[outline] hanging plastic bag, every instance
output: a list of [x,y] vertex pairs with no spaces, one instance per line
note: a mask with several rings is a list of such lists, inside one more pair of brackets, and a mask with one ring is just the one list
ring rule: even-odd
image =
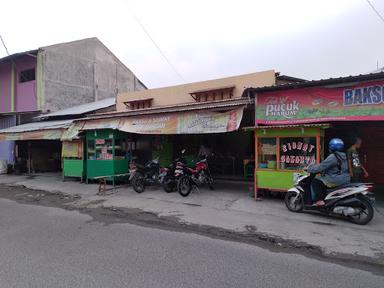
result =
[[7,174],[7,161],[5,160],[0,160],[0,174]]

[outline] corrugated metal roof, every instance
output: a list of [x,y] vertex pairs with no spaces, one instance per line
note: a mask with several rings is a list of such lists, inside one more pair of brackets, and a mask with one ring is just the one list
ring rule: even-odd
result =
[[247,92],[264,92],[293,89],[310,87],[330,85],[335,85],[340,84],[357,82],[366,81],[370,81],[384,79],[384,72],[380,72],[376,73],[362,74],[359,75],[334,78],[315,80],[306,81],[294,83],[290,83],[278,85],[270,86],[259,87],[255,88],[251,87],[244,90],[243,95],[247,95]]
[[43,130],[54,129],[67,128],[71,124],[73,120],[62,120],[58,121],[48,121],[34,122],[8,128],[0,130],[0,134],[7,133],[18,133],[32,131]]
[[247,98],[235,98],[228,100],[221,100],[208,102],[180,104],[169,106],[165,106],[134,110],[114,112],[97,114],[87,117],[87,119],[91,119],[110,118],[122,116],[130,116],[143,115],[164,113],[179,112],[198,110],[214,109],[219,108],[233,107],[238,106],[245,105],[254,104],[254,100]]
[[293,82],[301,82],[299,83],[303,82],[308,81],[308,80],[300,78],[290,76],[286,75],[280,75],[280,73],[276,73],[276,78],[277,80]]
[[42,115],[35,117],[37,119],[42,119],[52,117],[64,116],[75,115],[80,115],[105,108],[115,105],[115,99],[113,96],[112,98],[108,98],[98,101],[84,104],[65,109],[50,113]]
[[12,54],[7,56],[0,59],[0,63],[13,60],[19,57],[30,54],[35,54],[39,51],[37,50],[30,50],[28,51],[17,53]]

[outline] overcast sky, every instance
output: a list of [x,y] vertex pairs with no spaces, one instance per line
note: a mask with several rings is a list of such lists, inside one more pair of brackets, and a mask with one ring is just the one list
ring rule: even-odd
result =
[[[14,53],[37,48],[42,46],[96,36],[108,47],[150,88],[184,83],[183,79],[169,66],[135,19],[133,15],[137,17],[164,52],[185,81],[190,82],[273,69],[283,74],[310,79],[315,79],[358,74],[374,71],[379,60],[379,66],[384,66],[384,24],[373,11],[365,0],[183,0],[111,0],[19,1],[1,1],[0,33],[3,37],[10,53]],[[380,12],[384,15],[384,0],[370,0]],[[7,55],[0,45],[0,58]]]

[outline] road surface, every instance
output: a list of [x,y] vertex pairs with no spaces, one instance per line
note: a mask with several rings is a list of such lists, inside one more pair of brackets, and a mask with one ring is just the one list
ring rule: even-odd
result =
[[296,254],[278,253],[252,245],[210,238],[189,233],[176,232],[127,224],[104,224],[93,220],[90,216],[57,208],[22,204],[0,198],[0,287],[104,287],[154,287],[158,288],[183,287],[259,287],[383,287],[384,277],[376,272],[347,267]]

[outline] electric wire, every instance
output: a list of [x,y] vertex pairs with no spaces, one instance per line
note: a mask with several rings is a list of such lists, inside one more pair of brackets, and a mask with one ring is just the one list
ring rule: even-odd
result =
[[8,56],[10,55],[8,50],[6,46],[2,36],[0,34],[0,39],[4,48],[5,48],[5,50]]
[[376,14],[381,20],[384,24],[384,16],[382,15],[381,14],[375,7],[371,2],[370,0],[366,0],[366,1],[368,4]]
[[131,10],[130,12],[134,19],[156,48],[165,60],[175,73],[184,83],[187,82],[185,79],[172,63],[170,60],[163,51],[150,34],[149,32],[142,23],[134,12],[133,8],[132,10],[132,5],[130,5]]

